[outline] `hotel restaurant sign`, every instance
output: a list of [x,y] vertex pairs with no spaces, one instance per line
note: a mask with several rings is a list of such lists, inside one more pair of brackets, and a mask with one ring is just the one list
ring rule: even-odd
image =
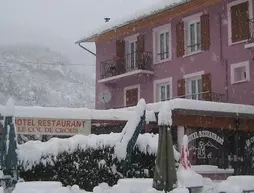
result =
[[66,119],[58,119],[38,118],[28,118],[16,117],[15,120],[16,129],[19,134],[26,134],[31,135],[35,134],[50,135],[66,135],[70,136],[78,134],[89,135],[91,132],[91,120],[86,120]]

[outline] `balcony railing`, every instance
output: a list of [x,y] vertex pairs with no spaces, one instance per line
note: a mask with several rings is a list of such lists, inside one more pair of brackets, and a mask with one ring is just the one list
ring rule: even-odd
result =
[[101,79],[103,79],[119,75],[132,71],[139,70],[147,70],[152,71],[152,53],[150,52],[141,52],[143,53],[137,52],[133,52],[135,53],[126,54],[125,57],[121,58],[116,58],[105,61],[101,63]]
[[[210,101],[215,102],[221,102],[225,103],[227,102],[226,98],[227,97],[223,94],[212,92],[206,91],[208,92],[201,92],[196,94],[188,95],[179,96],[170,98],[169,100],[170,100],[178,98],[182,98],[194,100]],[[116,109],[122,108],[124,108],[127,106],[121,105],[116,106],[110,107]],[[167,101],[168,101],[168,100],[164,100]]]
[[186,95],[175,97],[178,98],[183,98],[195,100],[209,101],[218,102],[226,102],[226,98],[224,94],[223,94],[212,92],[206,91],[208,92],[201,92],[196,94]]

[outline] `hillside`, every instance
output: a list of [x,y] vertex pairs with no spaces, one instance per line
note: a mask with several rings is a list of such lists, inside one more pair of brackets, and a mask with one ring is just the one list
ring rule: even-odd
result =
[[73,107],[83,107],[94,108],[94,96],[95,90],[94,77],[94,72],[88,71],[85,65],[68,65],[68,59],[60,54],[43,47],[27,45],[20,45],[16,46],[4,46],[0,47],[0,104],[5,104],[9,96],[12,96],[15,100],[15,104],[20,105],[56,106]]

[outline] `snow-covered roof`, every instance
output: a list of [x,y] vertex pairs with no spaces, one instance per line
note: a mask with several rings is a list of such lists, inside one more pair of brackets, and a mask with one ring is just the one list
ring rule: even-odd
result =
[[190,0],[160,0],[160,2],[158,2],[147,8],[132,12],[128,17],[121,18],[116,20],[111,20],[98,28],[96,30],[92,31],[78,41],[74,43],[76,43],[76,44],[84,42],[94,41],[95,38],[107,32],[111,31],[115,29],[129,24],[142,19],[146,18],[164,11],[181,4],[188,2]]
[[[26,106],[15,106],[14,110],[14,114],[16,117],[31,118],[42,118],[63,119],[76,119],[97,120],[107,120],[126,121],[135,114],[135,113],[134,109],[129,109],[125,108],[119,109],[99,110],[84,108],[74,108],[54,107]],[[149,121],[156,121],[156,119],[153,112],[152,113],[151,111],[146,113],[146,119]],[[5,110],[6,110],[5,106],[0,105],[0,114],[5,115]]]
[[[179,98],[176,98],[171,100],[162,102],[153,103],[149,103],[146,107],[147,111],[160,112],[163,106],[168,106],[171,110],[178,109],[192,110],[203,111],[217,112],[226,113],[247,114],[253,114],[254,117],[254,106],[252,105],[235,104],[231,103],[214,102],[210,101],[195,100]],[[133,110],[133,107],[127,107],[129,108],[125,108],[123,109]]]
[[[136,113],[134,111],[135,107],[131,107],[118,109],[100,110],[91,109],[85,108],[75,108],[53,107],[45,107],[33,106],[29,107],[21,106],[15,106],[14,112],[16,117],[39,118],[44,118],[67,119],[76,119],[109,120],[122,120],[126,121]],[[254,106],[250,105],[235,104],[229,103],[210,102],[208,101],[193,100],[178,98],[164,102],[152,103],[146,105],[146,115],[147,120],[151,121],[155,121],[154,112],[161,112],[162,107],[166,107],[171,110],[178,109],[193,110],[214,112],[244,114],[252,114],[254,117]],[[4,115],[5,111],[5,106],[0,105],[0,114]]]

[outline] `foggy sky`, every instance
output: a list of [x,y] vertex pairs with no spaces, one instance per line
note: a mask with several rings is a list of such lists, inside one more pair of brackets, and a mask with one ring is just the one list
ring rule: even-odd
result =
[[[94,65],[95,58],[73,43],[90,32],[104,24],[104,17],[110,17],[113,22],[116,19],[129,17],[128,16],[133,12],[153,4],[158,0],[0,0],[0,45],[7,44],[15,44],[20,43],[37,44],[49,47],[53,50],[58,51],[70,58],[72,63],[81,63],[87,65]],[[91,44],[86,46],[94,50],[94,45]]]

